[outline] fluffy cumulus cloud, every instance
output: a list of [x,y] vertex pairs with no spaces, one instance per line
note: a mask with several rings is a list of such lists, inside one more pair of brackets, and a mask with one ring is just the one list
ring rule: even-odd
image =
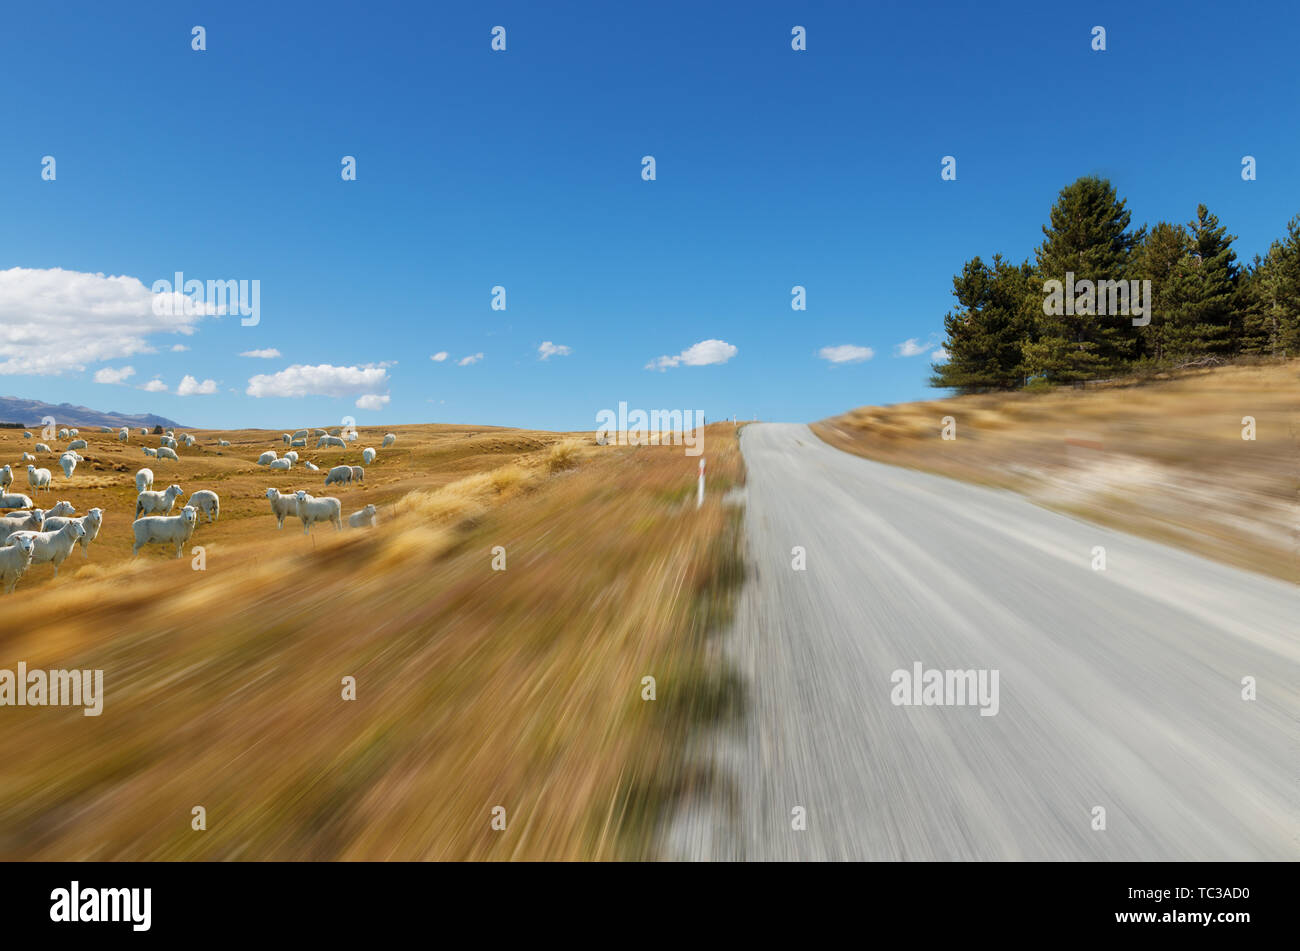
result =
[[645,368],[663,371],[669,368],[680,366],[703,366],[725,363],[738,353],[738,348],[731,344],[717,339],[708,339],[695,344],[675,356],[661,356],[649,362]]
[[447,359],[449,355],[447,351],[440,351],[430,356],[430,359],[435,362],[443,362]]
[[216,381],[209,379],[199,382],[194,376],[185,375],[177,387],[176,392],[178,396],[203,395],[211,395],[216,393],[218,388]]
[[106,384],[123,384],[127,379],[135,374],[135,369],[129,365],[118,368],[105,367],[95,372],[93,379],[95,383]]
[[170,348],[171,352],[185,352],[190,350],[189,346],[182,344],[175,344]]
[[484,354],[480,352],[475,354],[467,356],[458,361],[458,366],[467,366],[472,365],[480,361],[484,358]]
[[148,392],[167,392],[169,387],[159,379],[156,378],[141,386],[140,388]]
[[935,347],[936,343],[933,341],[923,343],[914,338],[910,338],[896,346],[896,355],[902,357],[911,357],[923,354]]
[[566,345],[557,345],[550,341],[543,341],[538,349],[539,359],[546,360],[552,356],[567,356],[572,352],[570,347]]
[[192,334],[211,309],[178,306],[154,308],[155,294],[137,278],[57,269],[14,268],[0,271],[0,374],[56,375],[84,371],[90,363],[119,359],[157,350],[148,338],[156,334]]
[[874,356],[873,348],[848,344],[843,345],[823,347],[818,353],[819,357],[826,360],[832,364],[842,364],[863,362],[870,359]]
[[390,396],[377,394],[366,394],[361,396],[356,400],[355,404],[358,409],[376,411],[381,409],[390,402]]
[[257,349],[241,352],[238,356],[250,358],[269,359],[279,358],[281,354],[279,350],[274,348],[267,348],[263,349]]
[[930,360],[934,363],[946,363],[950,358],[950,354],[942,347],[937,347],[931,354]]
[[258,374],[249,379],[245,392],[252,397],[275,397],[298,398],[309,396],[350,397],[371,393],[389,383],[387,368],[390,364],[382,363],[358,366],[308,365],[294,365],[272,374]]

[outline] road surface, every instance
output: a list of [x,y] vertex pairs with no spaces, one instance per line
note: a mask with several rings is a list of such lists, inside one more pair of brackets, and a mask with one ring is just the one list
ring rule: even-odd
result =
[[[667,856],[680,859],[1065,860],[1300,859],[1297,788],[1300,771],[1300,599],[1296,587],[1039,508],[1015,495],[872,462],[828,447],[801,424],[747,425],[741,443],[748,470],[745,520],[750,571],[724,650],[746,686],[746,712],[737,724],[713,732],[702,751],[725,777],[713,797],[684,806],[666,834]],[[998,712],[984,716],[977,705],[898,705],[893,673],[929,669],[998,671]],[[1243,677],[1256,677],[1257,700],[1243,700]],[[806,571],[792,568],[796,545],[806,550]],[[1094,546],[1105,547],[1106,569],[1094,571]]]

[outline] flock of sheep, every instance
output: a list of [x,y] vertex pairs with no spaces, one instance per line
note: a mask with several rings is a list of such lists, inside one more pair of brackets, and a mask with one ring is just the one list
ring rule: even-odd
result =
[[[97,507],[77,518],[72,503],[62,500],[47,511],[37,507],[28,495],[10,492],[15,477],[12,465],[0,467],[0,510],[9,514],[0,515],[0,584],[10,594],[32,564],[52,563],[56,578],[60,566],[78,544],[87,560],[90,543],[98,537],[105,512]],[[154,472],[142,467],[135,475],[136,501],[132,526],[134,538],[133,557],[148,543],[173,547],[178,559],[196,530],[201,514],[209,523],[220,519],[220,500],[216,492],[206,489],[194,492],[176,515],[170,514],[185,491],[175,482],[162,491],[153,490]],[[288,515],[297,515],[306,534],[316,522],[332,524],[342,531],[342,502],[333,496],[314,497],[305,490],[283,493],[276,487],[265,491],[279,529]],[[359,436],[351,430],[346,438],[320,430],[299,430],[281,437],[292,449],[279,457],[275,451],[263,452],[257,463],[274,470],[287,471],[300,461],[296,448],[305,448],[309,435],[317,437],[316,448],[344,447]],[[177,448],[197,445],[195,436],[167,431],[161,436],[159,448],[143,447],[144,454],[163,460],[179,461]],[[69,443],[58,460],[66,479],[71,479],[78,463],[84,460],[76,450],[88,448],[76,429],[59,429],[58,438]],[[36,497],[53,489],[51,470],[35,466],[37,457],[24,451],[22,461],[27,463],[28,483]],[[329,469],[324,485],[349,485],[365,481],[363,467],[342,465]],[[377,523],[376,507],[370,504],[347,517],[351,528],[374,527]],[[376,459],[376,449],[365,448],[362,456],[367,466]],[[46,442],[33,445],[35,453],[54,454]],[[131,437],[128,427],[121,427],[117,438],[124,443]],[[397,441],[394,433],[385,434],[381,449]],[[319,473],[319,467],[304,460],[305,470]],[[217,446],[230,447],[229,441],[221,439]],[[113,429],[101,426],[101,432],[111,433]],[[34,438],[30,432],[23,432],[24,439]]]

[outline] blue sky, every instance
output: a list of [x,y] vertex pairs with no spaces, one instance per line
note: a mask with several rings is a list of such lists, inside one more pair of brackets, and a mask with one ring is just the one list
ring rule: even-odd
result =
[[[602,407],[676,408],[765,419],[815,420],[858,405],[931,397],[929,355],[895,356],[902,341],[936,339],[951,303],[951,276],[973,255],[1030,256],[1057,191],[1081,174],[1110,176],[1139,222],[1187,221],[1202,201],[1236,234],[1241,258],[1263,251],[1300,209],[1300,84],[1294,66],[1300,22],[1297,4],[1132,3],[839,4],[369,3],[168,2],[11,4],[0,32],[0,269],[53,269],[153,281],[173,277],[260,280],[260,324],[247,328],[231,317],[199,319],[184,336],[108,317],[95,280],[30,274],[0,282],[0,394],[163,415],[197,427],[326,425],[352,414],[360,425],[430,421],[591,430]],[[264,374],[273,394],[290,366],[358,367],[356,373],[299,372],[328,393],[302,396],[248,395],[249,379]],[[736,348],[726,363],[646,370],[647,363],[712,339]],[[871,359],[833,365],[818,352],[842,344],[873,349]],[[176,395],[183,376],[216,383],[213,394]],[[133,368],[120,384],[93,382],[96,372]],[[1256,156],[1259,180],[1242,182],[1241,157]],[[940,181],[942,156],[957,157],[957,181]],[[807,312],[790,310],[793,285],[807,287]],[[791,51],[792,26],[807,27],[807,52]],[[357,181],[340,180],[342,156],[357,157]],[[494,25],[507,28],[507,51],[489,49]],[[1107,51],[1090,49],[1092,26],[1107,28]],[[507,310],[490,309],[492,286],[506,287]],[[641,157],[655,156],[657,180],[641,180]],[[193,25],[205,26],[207,51],[191,50]],[[355,406],[362,395],[390,398],[376,411]],[[56,180],[41,180],[43,156],[56,158]],[[571,351],[539,359],[544,340]],[[23,314],[63,310],[24,325]],[[238,355],[274,348],[272,360]]]

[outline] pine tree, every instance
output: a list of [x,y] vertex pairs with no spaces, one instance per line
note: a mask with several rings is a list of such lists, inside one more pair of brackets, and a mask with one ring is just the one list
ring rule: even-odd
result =
[[[1076,283],[1085,280],[1094,282],[1127,280],[1131,276],[1133,247],[1144,238],[1144,230],[1129,231],[1131,215],[1108,180],[1085,176],[1062,189],[1050,213],[1050,223],[1042,228],[1046,240],[1037,250],[1036,280],[1042,285],[1053,280],[1066,283],[1071,273]],[[1137,333],[1128,316],[1090,314],[1054,315],[1039,310],[1033,339],[1024,346],[1026,366],[1033,374],[1041,373],[1057,383],[1094,378],[1127,365],[1136,353]]]
[[1151,281],[1151,319],[1148,325],[1139,328],[1139,358],[1161,363],[1165,360],[1171,323],[1181,315],[1184,304],[1182,295],[1191,256],[1191,237],[1182,225],[1158,222],[1147,234],[1134,253],[1134,277]]
[[967,392],[989,389],[1008,389],[1020,385],[1023,375],[1021,347],[1028,330],[1024,314],[1024,304],[1030,284],[1031,269],[1028,264],[1014,265],[995,254],[989,267],[978,257],[966,262],[961,273],[953,278],[953,292],[960,307],[945,316],[947,362],[935,366],[931,386],[955,388]]
[[1166,344],[1172,356],[1190,359],[1206,355],[1227,355],[1238,351],[1242,327],[1240,310],[1239,271],[1231,244],[1237,237],[1229,234],[1203,204],[1198,206],[1196,218],[1186,226],[1190,241],[1189,267],[1183,269],[1178,281],[1179,306],[1172,314]]
[[1278,356],[1300,354],[1300,216],[1295,216],[1288,224],[1288,236],[1280,241],[1274,241],[1264,259],[1257,256],[1245,279],[1242,294],[1244,301],[1243,351]]

